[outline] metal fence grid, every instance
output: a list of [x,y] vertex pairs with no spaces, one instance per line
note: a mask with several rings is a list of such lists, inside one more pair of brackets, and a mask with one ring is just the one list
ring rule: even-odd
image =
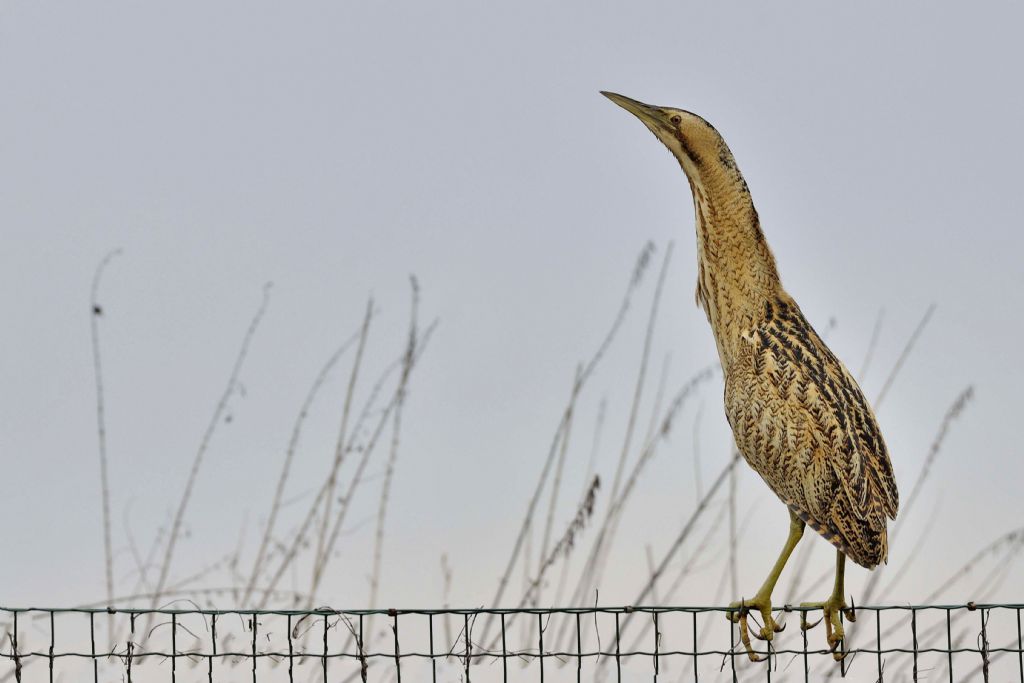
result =
[[822,627],[805,632],[798,627],[801,608],[782,607],[780,619],[794,623],[771,643],[755,643],[764,661],[751,663],[739,641],[737,627],[726,618],[728,607],[601,607],[578,609],[463,609],[264,611],[198,609],[56,609],[0,607],[0,682],[57,681],[199,682],[238,681],[479,681],[810,681],[837,679],[872,681],[1024,681],[1020,604],[971,604],[857,607],[857,623],[847,623],[847,656],[837,664],[826,647]]

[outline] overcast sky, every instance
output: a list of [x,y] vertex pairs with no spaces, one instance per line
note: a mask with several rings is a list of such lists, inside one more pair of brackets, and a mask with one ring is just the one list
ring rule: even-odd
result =
[[[94,381],[89,332],[89,286],[97,263],[112,248],[124,250],[108,267],[100,291],[117,587],[122,594],[136,583],[128,531],[144,550],[177,505],[192,459],[266,282],[274,282],[268,310],[211,446],[186,516],[187,531],[172,572],[182,578],[236,547],[242,529],[250,562],[296,414],[315,374],[334,348],[357,328],[369,295],[377,306],[361,392],[405,344],[410,273],[421,283],[421,322],[440,321],[410,384],[389,516],[382,593],[394,605],[484,604],[491,598],[580,363],[595,351],[614,315],[638,254],[649,240],[658,250],[622,333],[582,397],[555,528],[565,528],[582,488],[599,404],[608,408],[595,466],[609,484],[620,448],[658,264],[674,240],[641,418],[645,427],[663,360],[671,353],[666,392],[717,359],[710,329],[693,300],[696,267],[692,203],[682,171],[641,124],[597,94],[602,89],[701,113],[723,133],[745,173],[786,286],[818,328],[854,371],[860,369],[881,310],[881,336],[862,386],[873,399],[929,304],[936,312],[878,412],[904,500],[950,403],[970,384],[977,394],[951,430],[890,558],[893,568],[915,554],[912,583],[894,600],[916,601],[991,540],[1022,525],[1020,440],[1024,290],[1021,171],[1024,156],[1021,9],[1016,3],[824,3],[558,2],[6,2],[0,4],[0,303],[5,323],[0,339],[0,517],[5,521],[0,603],[73,604],[105,599]],[[705,486],[730,455],[718,377],[703,385],[640,480],[601,590],[602,603],[629,603],[646,571],[645,545],[661,554],[695,503],[694,443],[698,441]],[[748,595],[759,585],[786,533],[785,509],[746,466],[740,474],[740,588]],[[365,503],[351,517],[322,602],[350,608],[364,605],[383,459],[371,463]],[[296,521],[333,454],[346,373],[333,373],[303,435],[283,534]],[[713,603],[723,566],[711,556],[675,598],[683,603]],[[826,544],[817,538],[810,578],[832,566]],[[442,552],[455,572],[450,595],[443,597]],[[855,591],[868,574],[856,567],[847,573]]]

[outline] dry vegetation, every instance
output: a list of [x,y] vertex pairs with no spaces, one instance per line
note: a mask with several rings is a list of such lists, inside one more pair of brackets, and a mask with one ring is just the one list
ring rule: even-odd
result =
[[[112,532],[103,382],[101,279],[114,252],[100,262],[92,286],[92,325],[103,524],[105,596],[94,605],[185,606],[315,608],[339,546],[355,497],[366,494],[369,467],[379,472],[367,603],[358,607],[376,607],[381,596],[391,484],[399,466],[404,403],[420,359],[427,350],[437,321],[420,327],[418,284],[412,279],[409,324],[402,351],[384,368],[367,367],[365,348],[378,311],[370,299],[360,324],[325,360],[298,409],[263,524],[254,534],[251,552],[231,548],[207,566],[184,568],[178,545],[213,434],[224,424],[228,399],[237,391],[249,349],[269,302],[269,287],[243,336],[223,390],[192,458],[172,519],[144,544],[131,537],[124,540],[134,567],[134,586],[114,584],[125,568],[116,566]],[[669,357],[663,358],[653,376],[652,341],[658,320],[672,247],[665,249],[659,263],[654,245],[643,248],[604,336],[577,369],[528,500],[488,607],[581,606],[596,603],[606,570],[616,556],[616,541],[625,510],[643,489],[651,462],[664,451],[669,437],[684,429],[680,415],[713,388],[719,372],[716,362],[675,386],[670,386]],[[692,514],[675,529],[666,529],[661,549],[647,548],[648,579],[636,587],[634,604],[671,604],[714,547],[722,567],[720,588],[703,603],[720,605],[736,592],[737,550],[746,526],[737,509],[735,473],[741,461],[737,453],[722,463],[700,461],[699,412],[686,438],[675,438],[673,452],[689,443],[693,462]],[[285,511],[285,500],[296,491],[291,477],[306,421],[327,380],[348,362],[344,400],[338,415],[338,437],[324,463],[322,479]],[[629,406],[622,434],[605,434],[608,401],[594,395],[593,376],[645,295],[648,300],[635,382],[621,390]],[[1024,528],[1003,531],[929,593],[932,601],[956,589],[984,602],[1007,578],[1012,562],[1024,546]],[[890,543],[927,543],[930,527],[916,539],[903,538],[906,521],[924,513],[918,506],[947,434],[966,409],[974,393],[969,386],[956,397],[938,428],[915,481],[903,483],[904,503]],[[879,568],[867,583],[857,603],[895,600],[913,567],[914,552],[901,566]],[[825,587],[832,569],[808,579],[812,544],[804,544],[794,559],[788,591],[778,590],[787,602]],[[891,367],[874,404],[882,403],[933,315],[929,308]],[[635,646],[650,638],[651,622],[626,618],[622,624],[622,643]],[[494,618],[473,625],[472,643],[479,652],[497,647]],[[473,567],[451,567],[447,556],[440,557],[443,585],[434,606],[448,606],[453,574]],[[884,325],[880,314],[859,371],[862,375],[874,360]],[[554,649],[567,649],[575,635],[566,623],[546,634]],[[444,622],[443,635],[450,647],[467,636],[459,623]],[[299,570],[307,575],[302,591],[283,588],[282,578]],[[618,452],[609,472],[595,466],[598,452],[611,447]],[[130,636],[127,622],[109,623],[111,642],[125,642]],[[585,470],[583,491],[566,490],[564,474]],[[593,424],[580,424],[580,404],[601,405]],[[977,629],[966,624],[954,635],[958,642],[975,639]],[[525,639],[532,642],[536,622],[524,619],[519,626]],[[154,625],[131,629],[135,639],[144,641]],[[368,631],[369,640],[390,634],[382,628]],[[891,633],[905,633],[905,622],[888,626]],[[589,440],[589,446],[570,448],[574,440]],[[711,390],[706,399],[711,406],[718,397]],[[855,627],[850,634],[854,648],[859,635]]]

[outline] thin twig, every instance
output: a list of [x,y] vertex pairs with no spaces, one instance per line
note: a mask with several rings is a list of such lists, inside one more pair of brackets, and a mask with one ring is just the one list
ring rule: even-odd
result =
[[648,580],[638,593],[637,598],[630,604],[637,605],[642,605],[651,591],[653,584],[664,572],[673,558],[691,533],[696,523],[706,510],[711,500],[726,479],[729,473],[740,461],[738,454],[734,454],[730,461],[719,474],[695,510],[687,520],[658,565],[656,569]]
[[[708,508],[718,490],[726,480],[731,469],[735,467],[740,460],[739,456],[734,456],[718,475],[705,495],[698,503],[692,514],[687,518],[680,531],[640,591],[637,597],[631,604],[643,606],[655,583],[667,569],[671,561],[679,551],[694,529],[696,524]],[[568,629],[564,627],[555,642],[561,642],[567,637]],[[621,626],[624,630],[629,624],[629,620]]]
[[880,337],[881,330],[883,325],[885,309],[881,308],[878,312],[861,366],[858,373],[858,377],[862,383],[867,373],[873,359]]
[[[689,559],[683,566],[681,570],[666,596],[666,600],[671,600],[674,592],[685,577],[692,571],[697,559],[701,557],[709,546],[717,531],[726,522],[727,504],[722,506],[699,545],[691,554]],[[697,663],[694,658],[688,658],[679,680],[689,680],[692,669]],[[697,649],[701,648],[708,629],[698,631]],[[638,646],[645,634],[649,630],[646,626],[637,636],[634,642],[634,649]],[[723,589],[725,576],[723,575],[722,579]],[[716,596],[715,602],[719,601]]]
[[[172,524],[160,570],[159,578],[154,589],[154,594],[159,595],[163,591],[167,581],[180,531],[202,462],[217,426],[220,424],[222,415],[227,407],[228,400],[237,388],[239,376],[244,362],[248,354],[250,344],[263,317],[269,301],[270,283],[263,287],[263,297],[261,303],[246,332],[223,393],[216,406],[210,421],[204,433],[192,464],[185,488]],[[151,606],[156,607],[155,601]]]
[[[607,407],[607,400],[603,397],[599,403],[593,433],[591,447],[584,479],[583,497],[585,497],[588,489],[595,478],[595,467],[599,451],[600,439],[604,424]],[[565,590],[571,564],[565,561],[562,566],[557,587],[552,604],[562,604],[562,597]]]
[[[504,571],[499,580],[495,594],[490,604],[496,606],[500,604],[514,568],[521,552],[538,502],[552,465],[567,421],[568,408],[562,413],[537,484],[532,495]],[[620,329],[631,304],[633,294],[640,283],[648,265],[653,248],[652,244],[648,243],[640,254],[618,311],[609,329],[597,350],[586,365],[580,379],[580,386],[584,385],[604,355]],[[482,641],[486,642],[489,628],[493,620],[488,620]]]
[[147,582],[147,561],[143,560],[136,540],[131,528],[131,506],[130,503],[124,507],[122,522],[129,547],[130,554],[135,564],[139,579],[140,585],[145,586]]
[[[307,533],[314,520],[317,511],[323,498],[327,494],[329,481],[325,480],[319,489],[315,498],[298,529],[291,534],[291,541],[287,549],[283,553],[281,561],[271,577],[267,585],[267,589],[274,589],[288,568],[296,558],[306,539]],[[436,320],[424,333],[419,353],[421,355],[436,326]],[[265,606],[269,597],[269,593],[266,588],[259,604],[261,608]],[[389,375],[391,371],[389,366],[379,382]],[[387,408],[382,420],[386,420],[390,412]],[[308,591],[309,596],[314,596],[314,591]],[[377,394],[374,390],[371,394],[371,399]],[[346,448],[352,449],[351,442]]]
[[[925,527],[915,540],[914,547],[906,554],[906,558],[916,558],[922,551],[930,535],[939,519],[939,513],[942,508],[942,499],[940,495],[931,508]],[[885,587],[879,595],[878,602],[883,604],[887,602],[896,588],[913,565],[910,561],[901,563],[893,578],[887,580]]]
[[600,449],[601,436],[604,426],[607,407],[607,400],[603,396],[599,403],[594,425],[590,453],[587,466],[583,480],[584,482],[584,492],[593,478],[595,470],[597,459]]
[[592,516],[596,501],[597,492],[600,487],[600,478],[595,476],[565,531],[548,555],[544,558],[537,576],[529,583],[523,596],[518,603],[516,609],[522,608],[532,602],[536,602],[536,597],[541,586],[545,571],[549,568],[560,558],[567,558],[576,544],[576,538],[581,533]]
[[[1024,546],[1024,527],[1020,527],[1000,536],[979,551],[945,580],[923,600],[918,604],[929,604],[936,600],[944,593],[974,571],[978,564],[989,556],[996,557],[996,571],[987,573],[974,587],[963,591],[969,595],[976,595],[993,582],[993,576],[1009,565],[1010,561]],[[909,615],[896,620],[880,633],[883,642],[890,635],[903,631],[910,619]],[[927,641],[946,627],[945,620],[936,623],[920,632],[919,641]],[[954,650],[957,646],[954,641]]]
[[[738,595],[737,544],[737,505],[737,473],[736,468],[731,468],[729,476],[728,507],[729,535],[729,550],[728,554],[729,566],[728,571],[730,590],[730,595]],[[732,455],[734,459],[739,456],[739,452],[734,448]]]
[[408,381],[414,361],[417,345],[417,320],[419,301],[419,287],[416,279],[411,277],[412,301],[407,346],[403,361],[393,419],[391,447],[379,504],[375,537],[369,603],[369,609],[375,609],[381,574],[385,519],[390,496],[391,484],[397,459],[402,411],[406,397]]
[[642,349],[640,362],[634,389],[634,393],[623,443],[611,488],[610,499],[615,500],[618,494],[626,462],[630,449],[646,378],[648,364],[655,326],[657,320],[661,297],[674,245],[670,242],[664,256],[648,317],[646,330]]
[[319,565],[319,571],[315,572],[309,593],[315,595],[333,553],[340,531],[357,489],[363,480],[363,474],[376,445],[388,422],[405,394],[409,374],[424,351],[436,326],[436,321],[428,327],[423,336],[422,343],[417,346],[409,362],[408,370],[403,369],[403,377],[384,410],[369,440],[363,449],[361,457],[340,505],[325,548],[322,560]]
[[[575,408],[580,386],[580,376],[583,368],[578,365],[573,382],[573,394],[569,403],[568,417],[565,428],[562,433],[562,439],[556,464],[554,478],[552,484],[547,515],[540,550],[541,564],[538,568],[538,579],[542,576],[546,568],[545,563],[550,542],[555,512],[561,488],[562,475],[570,441],[571,432],[575,414]],[[533,620],[529,620],[531,632],[534,624]],[[538,594],[534,594],[534,599],[540,598]],[[527,640],[532,642],[532,637]]]
[[373,300],[371,296],[367,303],[357,349],[346,391],[338,437],[333,460],[327,480],[327,490],[323,500],[324,509],[317,542],[314,565],[314,586],[317,582],[326,558],[324,546],[339,471],[344,460],[347,428],[354,392],[362,361],[366,341],[373,312]]
[[645,554],[648,572],[651,577],[652,585],[651,593],[653,604],[660,604],[661,602],[657,589],[657,585],[656,578],[653,577],[655,567],[653,553],[650,543],[646,543],[645,546]]
[[582,599],[582,591],[589,585],[588,581],[603,556],[607,557],[612,545],[616,528],[622,512],[644,468],[657,451],[658,446],[670,433],[675,419],[688,399],[693,395],[702,383],[712,377],[713,373],[711,367],[706,367],[688,380],[676,394],[662,417],[661,424],[655,438],[643,447],[618,498],[611,501],[603,523],[599,528],[573,596],[573,605]]
[[974,386],[967,386],[956,398],[944,416],[938,431],[931,444],[918,476],[905,502],[902,506],[902,513],[894,523],[891,536],[896,536],[906,519],[916,500],[919,495],[944,442],[952,423],[962,414],[967,404],[974,396]]
[[[962,413],[966,406],[973,396],[973,386],[968,386],[956,398],[944,416],[937,433],[931,444],[920,471],[897,519],[894,523],[889,535],[891,539],[895,539],[913,507],[928,476],[952,424]],[[884,573],[884,569],[880,565],[870,576],[863,592],[865,604],[869,604],[873,599],[880,578]],[[913,559],[912,555],[908,561]]]
[[936,308],[935,304],[931,304],[928,308],[901,352],[874,402],[874,409],[877,411],[897,377],[904,363],[912,351],[918,339],[930,320]]
[[249,518],[249,510],[243,512],[243,518],[240,527],[236,548],[229,562],[229,567],[233,575],[233,579],[240,587],[245,580],[237,569],[244,550],[247,533]]
[[[442,587],[442,601],[443,609],[447,610],[450,606],[450,597],[453,573],[449,563],[447,553],[443,553],[441,557]],[[452,643],[451,624],[451,614],[445,614],[443,627],[445,635],[445,643]]]
[[610,500],[614,503],[607,509],[604,520],[597,535],[594,548],[584,568],[584,572],[574,594],[573,602],[581,599],[591,585],[597,587],[600,583],[610,546],[617,529],[617,521],[611,516],[616,513],[615,501],[617,500],[624,471],[631,449],[633,435],[643,393],[654,332],[664,285],[673,250],[674,244],[670,242],[663,258],[648,317],[639,366],[625,434],[611,489]]
[[700,447],[700,432],[701,420],[704,408],[704,404],[702,401],[697,407],[693,422],[692,435],[692,442],[694,469],[694,475],[696,500],[703,498],[703,489],[701,473],[700,456],[701,452]]
[[359,337],[357,332],[344,341],[332,354],[318,372],[304,400],[294,424],[287,448],[283,465],[276,486],[275,492],[268,519],[246,588],[240,605],[247,605],[266,558],[267,549],[274,530],[282,502],[282,498],[306,418],[315,400],[331,371],[343,355]]
[[649,443],[654,436],[658,424],[658,420],[661,415],[662,404],[671,365],[672,353],[666,353],[663,359],[653,406],[651,413],[647,431],[644,439],[644,443]]
[[1020,527],[1000,536],[980,550],[923,599],[922,604],[928,604],[934,601],[946,591],[956,584],[960,580],[970,574],[981,560],[990,555],[995,555],[1000,549],[1008,547],[1012,550],[1015,546],[1020,544],[1024,538],[1024,527]]
[[106,254],[95,270],[90,292],[91,312],[90,321],[96,400],[97,431],[100,465],[103,535],[104,539],[105,581],[108,605],[112,605],[114,591],[113,572],[113,560],[110,511],[110,496],[105,414],[104,388],[99,331],[99,320],[103,313],[103,309],[99,302],[98,293],[103,273],[112,259],[122,253],[122,249],[114,249]]

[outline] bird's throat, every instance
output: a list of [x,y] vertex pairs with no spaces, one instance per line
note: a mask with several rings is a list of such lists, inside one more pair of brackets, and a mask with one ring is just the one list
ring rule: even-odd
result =
[[719,173],[710,178],[690,179],[696,215],[698,266],[697,301],[705,311],[716,337],[723,363],[731,357],[734,344],[739,342],[743,333],[750,330],[763,314],[765,301],[770,301],[779,293],[780,285],[774,257],[764,237],[749,191],[738,170],[733,168],[731,173]]

